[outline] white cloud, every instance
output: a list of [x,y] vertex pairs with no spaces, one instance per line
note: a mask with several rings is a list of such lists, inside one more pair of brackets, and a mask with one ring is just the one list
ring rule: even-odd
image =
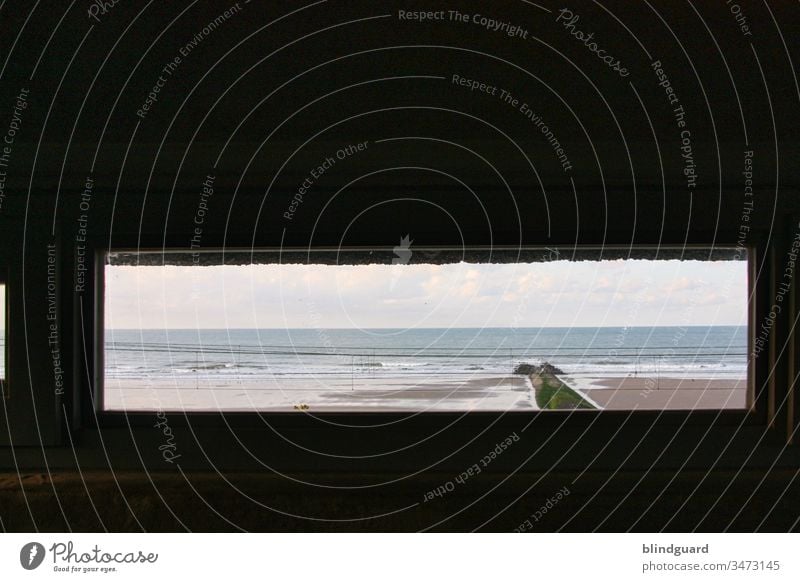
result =
[[265,327],[447,327],[570,325],[685,325],[686,312],[697,307],[692,324],[745,324],[747,275],[745,262],[632,261],[574,262],[561,261],[535,264],[369,265],[362,266],[262,265],[203,267],[110,267],[107,274],[107,324],[117,328]]

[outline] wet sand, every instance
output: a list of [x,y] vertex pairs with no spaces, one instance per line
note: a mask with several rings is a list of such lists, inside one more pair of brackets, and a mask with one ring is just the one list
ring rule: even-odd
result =
[[662,378],[644,377],[595,378],[589,377],[578,378],[566,376],[562,379],[605,409],[616,410],[681,410],[704,409],[742,409],[746,407],[746,389],[747,383],[745,379]]
[[[539,410],[531,382],[527,376],[464,376],[466,377],[426,378],[416,381],[412,378],[302,378],[255,380],[177,378],[173,380],[106,380],[105,410],[162,411],[298,412],[394,412],[534,411]],[[598,408],[616,410],[743,409],[746,405],[746,380],[701,379],[697,378],[600,377],[565,375],[559,378]]]
[[224,410],[235,412],[252,411],[275,412],[334,412],[361,411],[382,412],[539,410],[529,380],[523,376],[467,376],[463,378],[429,379],[418,382],[401,378],[357,378],[291,379],[271,380],[200,379],[180,378],[173,381],[121,380],[106,380],[105,410],[176,411]]

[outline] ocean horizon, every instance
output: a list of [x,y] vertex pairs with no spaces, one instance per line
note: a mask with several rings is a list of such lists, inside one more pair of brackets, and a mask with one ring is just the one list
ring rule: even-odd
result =
[[107,379],[139,378],[162,379],[180,377],[247,379],[369,376],[386,378],[399,376],[434,377],[480,374],[503,375],[512,373],[515,366],[521,363],[539,364],[546,361],[571,374],[595,374],[603,377],[643,373],[710,378],[744,378],[747,368],[747,326],[695,326],[438,328],[370,328],[366,329],[316,328],[144,329],[105,329],[105,369]]

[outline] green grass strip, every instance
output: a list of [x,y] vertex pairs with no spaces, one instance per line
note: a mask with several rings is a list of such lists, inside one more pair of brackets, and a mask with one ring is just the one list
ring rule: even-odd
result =
[[593,405],[586,400],[578,393],[562,382],[555,377],[547,375],[539,375],[541,385],[535,389],[537,403],[540,409],[547,410],[596,409]]

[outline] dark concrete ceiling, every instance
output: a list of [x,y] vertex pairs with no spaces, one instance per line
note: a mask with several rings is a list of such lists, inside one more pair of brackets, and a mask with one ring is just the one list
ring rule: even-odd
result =
[[[66,240],[74,239],[80,215],[86,215],[88,234],[120,246],[187,246],[199,225],[204,246],[391,245],[408,232],[420,245],[613,244],[733,243],[771,229],[776,218],[798,210],[798,47],[800,10],[796,2],[741,3],[748,29],[726,3],[580,2],[561,14],[562,4],[517,1],[456,3],[466,22],[450,16],[454,3],[354,1],[251,3],[120,3],[92,18],[83,4],[70,11],[59,2],[43,2],[31,19],[27,4],[4,5],[0,55],[8,55],[0,90],[0,131],[12,121],[15,98],[23,89],[30,91],[6,176],[1,218],[19,230],[26,219],[56,226]],[[400,16],[411,10],[442,11],[443,19],[420,22]],[[80,207],[87,180],[91,179],[91,204]],[[618,62],[627,75],[607,65],[596,53]],[[752,184],[745,177],[748,152],[752,152]],[[497,21],[498,30],[488,29],[483,17]],[[211,175],[213,193],[202,190]],[[520,27],[509,37],[506,25]]]

